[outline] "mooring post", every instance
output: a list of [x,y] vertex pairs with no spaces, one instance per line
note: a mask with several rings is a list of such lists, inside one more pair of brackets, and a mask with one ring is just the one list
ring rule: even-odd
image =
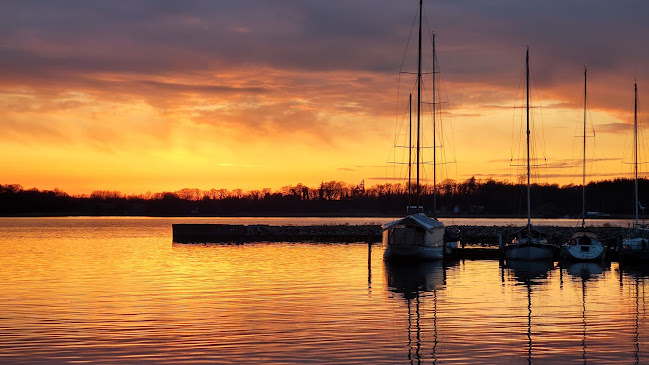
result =
[[368,240],[368,283],[368,289],[371,289],[371,258],[372,248],[372,244],[371,240]]
[[502,233],[499,233],[498,236],[498,246],[500,251],[503,251],[504,248],[502,236]]

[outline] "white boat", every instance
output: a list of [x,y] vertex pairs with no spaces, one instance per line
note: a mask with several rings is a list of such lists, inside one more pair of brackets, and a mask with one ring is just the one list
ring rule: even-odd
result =
[[[422,16],[423,8],[422,0],[419,0],[419,38],[417,79],[416,152],[416,200],[415,213],[382,226],[383,231],[382,236],[385,260],[403,259],[408,260],[426,260],[443,259],[445,250],[445,227],[441,222],[434,218],[426,216],[420,203],[421,196],[420,189],[420,175],[421,157],[420,135],[422,71],[421,72],[422,58],[421,44],[422,38]],[[412,194],[411,187],[412,141],[409,141],[408,181],[409,199]],[[433,119],[435,115],[435,85],[433,85],[433,97],[432,103],[433,109]],[[435,75],[434,36],[433,34],[433,77]],[[435,199],[436,197],[435,179],[433,182]],[[433,167],[435,176],[435,160],[433,160]],[[433,137],[433,149],[435,149],[435,141]],[[414,207],[408,206],[408,212]],[[436,215],[436,205],[433,210]],[[412,103],[412,96],[409,101]],[[409,137],[412,139],[412,132]]]
[[460,242],[461,238],[460,236],[460,232],[457,228],[451,227],[445,227],[445,235],[444,239],[445,243],[445,254],[448,256],[455,254],[461,244]]
[[606,250],[604,245],[598,240],[596,234],[590,231],[579,231],[575,232],[569,242],[565,244],[561,247],[561,254],[564,259],[574,261],[589,261],[602,260],[604,259]]
[[546,260],[551,261],[554,255],[555,247],[544,238],[544,234],[537,230],[529,224],[525,228],[518,232],[513,240],[505,246],[505,252],[507,260],[520,260],[529,261]]
[[646,227],[641,227],[638,220],[638,209],[640,206],[638,191],[638,130],[637,107],[638,102],[637,83],[634,86],[634,199],[635,207],[634,234],[623,240],[621,246],[619,254],[621,259],[627,261],[649,261],[649,233]]
[[531,222],[531,196],[530,192],[531,188],[530,181],[530,124],[529,101],[529,93],[530,89],[529,80],[529,49],[526,50],[526,92],[527,146],[527,217],[528,219],[527,226],[516,235],[512,242],[505,245],[504,249],[507,260],[524,260],[528,261],[541,260],[552,260],[554,253],[554,246],[547,241],[540,232],[532,227]]
[[383,225],[383,234],[382,239],[384,250],[384,260],[429,260],[442,259],[444,255],[444,237],[445,229],[442,223],[421,213],[416,213]]
[[582,215],[581,230],[575,232],[569,241],[562,246],[560,251],[563,259],[575,261],[586,261],[603,260],[606,252],[605,246],[598,240],[595,233],[585,229],[585,216],[586,218],[585,198],[586,180],[585,182],[586,170],[586,123],[587,119],[586,115],[587,109],[587,70],[585,67],[584,72],[584,111],[583,134],[583,163],[582,186]]
[[623,260],[636,261],[649,261],[649,239],[644,237],[630,237],[623,240],[622,245],[620,252],[620,255]]

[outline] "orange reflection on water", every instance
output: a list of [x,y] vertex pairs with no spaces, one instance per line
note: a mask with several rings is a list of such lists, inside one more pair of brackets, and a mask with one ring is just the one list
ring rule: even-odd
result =
[[398,363],[439,361],[444,363],[579,362],[646,363],[649,348],[644,286],[648,276],[643,270],[628,266],[588,264],[567,265],[468,261],[399,266],[385,265],[380,246],[373,247],[369,258],[367,244],[263,243],[240,245],[172,245],[169,219],[76,218],[72,219],[0,219],[0,256],[3,260],[0,281],[0,361],[169,362],[238,362],[297,363],[317,361],[336,363]]

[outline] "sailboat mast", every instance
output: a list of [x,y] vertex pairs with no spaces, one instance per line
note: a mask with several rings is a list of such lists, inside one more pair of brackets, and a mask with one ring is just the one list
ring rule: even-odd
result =
[[528,228],[528,233],[532,234],[531,233],[531,196],[530,192],[531,188],[530,181],[530,136],[529,113],[529,89],[530,91],[529,82],[529,46],[526,51],[526,122],[527,126],[526,133],[527,155],[527,206]]
[[412,192],[411,183],[411,179],[412,173],[411,175],[412,155],[412,94],[409,94],[409,136],[408,151],[409,155],[408,168],[408,206],[411,207],[411,196]]
[[584,112],[583,135],[583,166],[582,189],[582,228],[585,227],[585,218],[586,214],[585,207],[585,190],[586,184],[585,180],[586,172],[586,125],[587,121],[586,117],[587,107],[587,69],[585,66],[584,71]]
[[416,162],[417,163],[416,170],[416,182],[417,204],[417,212],[419,212],[420,202],[420,119],[421,97],[421,66],[422,42],[422,38],[421,34],[422,30],[422,20],[423,4],[423,0],[419,0],[419,28],[418,51],[418,62],[417,85],[417,129]]
[[436,205],[437,194],[436,177],[436,86],[435,82],[436,74],[436,60],[435,37],[435,33],[432,33],[432,46],[433,50],[432,63],[432,103],[433,141],[433,216],[435,217],[437,212]]
[[637,81],[634,85],[634,191],[635,219],[634,226],[637,230],[638,224],[638,162],[638,132],[637,109],[638,98],[637,89]]

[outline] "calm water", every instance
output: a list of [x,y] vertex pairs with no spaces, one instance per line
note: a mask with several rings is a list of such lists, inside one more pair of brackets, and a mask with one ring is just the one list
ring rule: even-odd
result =
[[[386,266],[376,245],[369,254],[366,244],[298,244],[184,245],[171,243],[171,223],[210,220],[149,218],[0,218],[0,363],[32,362],[153,363],[205,362],[210,363],[488,363],[594,363],[649,364],[649,331],[645,291],[649,270],[616,265],[580,264],[564,267],[554,264],[503,265],[496,261],[464,261],[444,266],[438,263],[409,266]],[[260,219],[257,223],[282,224],[272,219]]]

